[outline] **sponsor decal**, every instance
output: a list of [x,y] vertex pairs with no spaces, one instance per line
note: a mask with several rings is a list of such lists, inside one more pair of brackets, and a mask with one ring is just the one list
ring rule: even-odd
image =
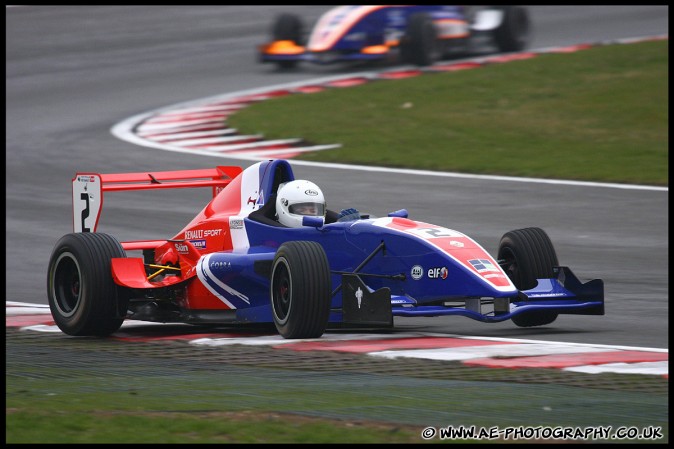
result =
[[417,280],[421,279],[423,275],[423,269],[420,265],[416,265],[412,267],[411,271],[411,275],[412,279]]
[[492,264],[490,260],[484,259],[473,259],[468,261],[476,270],[480,273],[487,271],[499,271],[497,267]]
[[185,254],[189,252],[189,249],[187,245],[183,243],[175,243],[174,245],[176,249],[179,253],[181,253]]
[[405,27],[405,18],[402,10],[395,9],[391,9],[386,13],[388,24],[386,25],[393,27]]
[[190,231],[185,231],[185,233],[184,238],[187,240],[203,238],[203,230],[188,230]]
[[448,269],[445,267],[435,267],[437,268],[432,268],[428,270],[427,274],[429,278],[434,279],[446,279],[448,276]]
[[244,223],[243,219],[234,219],[230,218],[230,229],[243,229],[244,227]]
[[249,197],[247,201],[246,200],[246,205],[252,205],[254,208],[256,205],[260,205],[260,206],[264,205],[264,196],[263,191],[262,189],[259,193],[256,191],[251,195]]
[[346,41],[354,42],[357,41],[363,41],[366,39],[367,35],[363,32],[358,32],[356,33],[350,33],[346,35],[343,39]]
[[214,261],[209,264],[209,268],[214,269],[230,269],[231,267],[231,262],[225,261]]
[[453,241],[453,240],[449,242],[450,245],[455,247],[460,248],[464,247],[464,243],[459,241]]
[[95,182],[95,176],[83,176],[81,175],[77,177],[77,181],[80,182],[86,183]]
[[206,249],[207,247],[206,241],[205,239],[202,239],[198,240],[190,240],[190,244],[191,242],[193,246],[198,249]]
[[222,229],[197,229],[195,230],[191,230],[185,231],[185,235],[184,237],[186,240],[201,239],[208,237],[220,236],[222,233]]
[[501,278],[505,277],[504,275],[500,274],[487,274],[483,276],[485,279],[492,278]]
[[304,193],[309,196],[317,196],[318,194],[318,192],[312,189],[306,189]]

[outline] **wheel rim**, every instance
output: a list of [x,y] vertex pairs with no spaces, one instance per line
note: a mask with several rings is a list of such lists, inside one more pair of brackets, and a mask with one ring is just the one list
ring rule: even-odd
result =
[[292,285],[291,287],[292,278],[286,260],[282,258],[277,261],[273,271],[272,296],[272,306],[274,317],[279,324],[285,324],[288,318],[292,304]]
[[54,304],[60,315],[64,317],[69,317],[73,315],[77,309],[81,297],[82,287],[80,268],[74,256],[70,252],[65,252],[60,255],[55,263],[55,268],[52,275],[52,296]]

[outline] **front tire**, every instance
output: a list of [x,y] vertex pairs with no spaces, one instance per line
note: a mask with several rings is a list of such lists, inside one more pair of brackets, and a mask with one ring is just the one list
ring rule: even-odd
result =
[[330,308],[331,286],[329,264],[324,250],[318,243],[306,241],[291,241],[281,245],[277,251],[272,265],[271,284],[271,304],[274,323],[278,331],[286,339],[308,338],[319,338],[324,332],[328,324]]
[[[507,232],[501,239],[498,252],[498,261],[515,286],[520,290],[526,290],[536,287],[538,278],[555,278],[553,267],[559,264],[555,249],[547,234],[540,228],[531,227]],[[545,310],[522,313],[513,317],[512,321],[518,326],[525,327],[539,326],[549,324],[556,320],[559,313]]]
[[64,236],[57,242],[49,260],[47,282],[47,292],[50,309],[55,322],[64,333],[75,336],[107,336],[119,329],[125,317],[128,301],[125,290],[115,284],[111,274],[111,259],[127,257],[125,251],[115,238],[103,233],[72,233]]
[[301,19],[296,15],[287,13],[283,13],[276,18],[272,28],[272,37],[274,41],[283,40],[289,40],[298,45],[302,45],[303,35],[303,25]]
[[[297,45],[303,45],[303,24],[299,16],[287,13],[283,13],[276,18],[271,31],[273,41],[291,41]],[[277,66],[282,69],[290,69],[295,67],[298,61],[293,60],[276,61]]]

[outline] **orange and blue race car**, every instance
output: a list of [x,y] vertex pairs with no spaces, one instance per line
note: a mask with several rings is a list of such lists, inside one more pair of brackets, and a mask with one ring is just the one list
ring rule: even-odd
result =
[[[406,209],[390,212],[384,217],[373,217],[352,208],[338,212],[328,209],[321,192],[308,181],[296,180],[288,160],[260,161],[248,167],[222,166],[207,169],[109,174],[79,173],[72,179],[73,231],[57,240],[48,264],[47,297],[54,321],[65,334],[107,336],[117,331],[125,320],[212,325],[271,323],[285,339],[318,338],[330,327],[391,328],[395,317],[423,317],[457,315],[488,323],[509,320],[521,327],[551,324],[560,314],[604,315],[604,288],[602,279],[581,282],[568,267],[560,265],[550,239],[543,229],[533,227],[514,230],[503,234],[495,259],[479,243],[460,231],[408,218]],[[212,198],[180,231],[160,239],[122,242],[108,234],[97,231],[104,195],[125,191],[201,187],[212,189]],[[324,200],[309,212],[299,212],[307,203],[293,201],[294,193]],[[281,218],[286,211],[300,214],[292,226]],[[287,192],[295,184],[300,190]]]
[[522,51],[529,44],[532,28],[528,10],[522,6],[392,5],[343,5],[332,9],[323,14],[311,30],[307,39],[304,24],[299,16],[287,13],[277,16],[272,26],[271,41],[258,47],[259,62],[272,63],[283,69],[291,68],[303,61],[320,64],[326,64],[349,61],[396,60],[421,66],[432,64],[442,58],[471,53],[477,47],[485,44],[501,52]]

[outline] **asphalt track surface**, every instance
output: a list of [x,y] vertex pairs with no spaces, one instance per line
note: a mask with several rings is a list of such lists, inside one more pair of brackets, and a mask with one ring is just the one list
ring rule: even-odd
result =
[[[6,300],[46,304],[45,286],[48,257],[58,237],[72,230],[70,184],[75,171],[113,172],[202,168],[214,165],[242,165],[241,161],[197,157],[136,146],[113,137],[109,128],[128,117],[165,106],[231,92],[346,73],[354,67],[305,67],[287,73],[256,63],[255,46],[265,41],[273,17],[280,12],[297,12],[309,23],[327,9],[327,5],[279,6],[179,6],[31,6],[6,8]],[[319,181],[333,209],[352,206],[377,216],[405,207],[412,218],[463,231],[494,252],[503,233],[520,227],[537,226],[545,229],[554,243],[561,263],[569,266],[583,279],[602,278],[606,286],[606,317],[561,316],[553,325],[537,329],[519,329],[511,323],[485,324],[460,317],[396,319],[396,328],[401,330],[557,341],[668,348],[668,192],[397,175],[297,166],[295,176]],[[668,6],[540,6],[531,8],[536,32],[532,47],[539,48],[668,33]],[[205,205],[204,192],[194,191],[127,194],[120,201],[107,200],[99,230],[123,240],[154,238],[175,233]]]

